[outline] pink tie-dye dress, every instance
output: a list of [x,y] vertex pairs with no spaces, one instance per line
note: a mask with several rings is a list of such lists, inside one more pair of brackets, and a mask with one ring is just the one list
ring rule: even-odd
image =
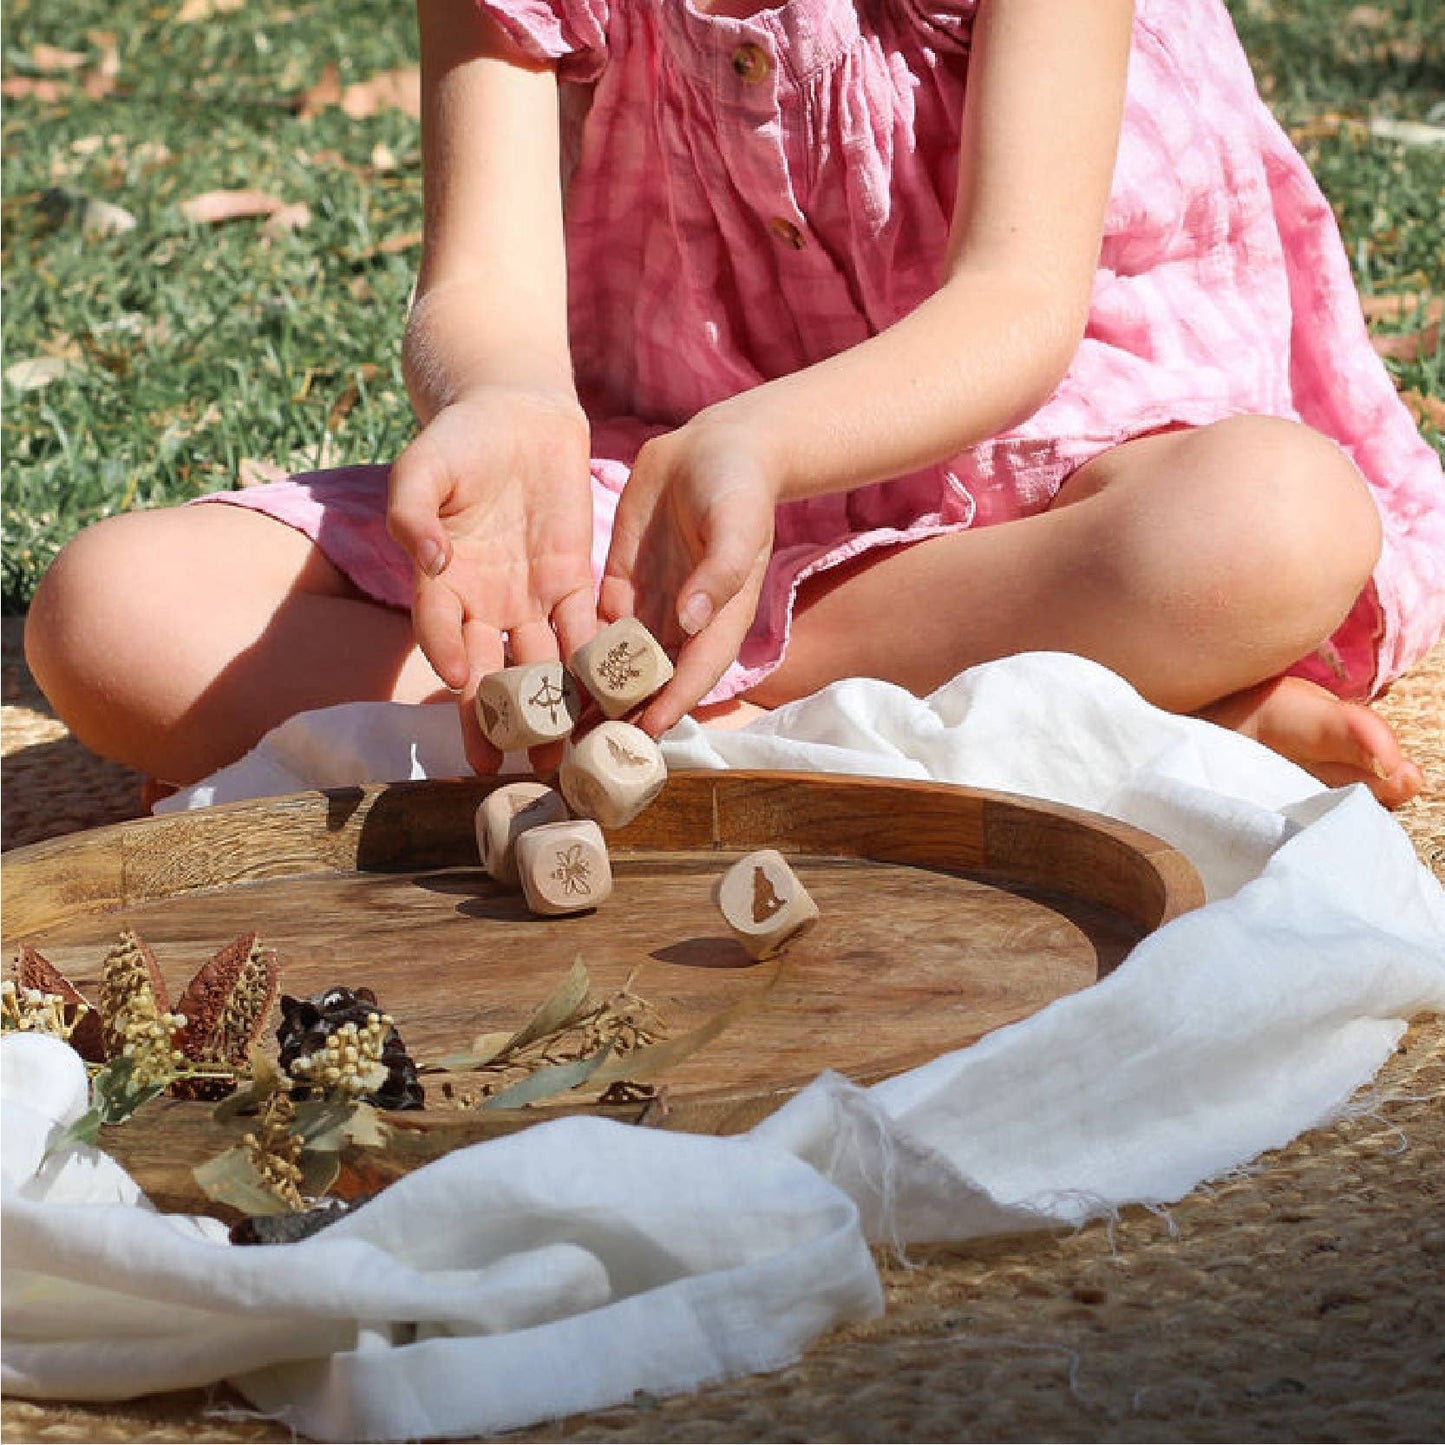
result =
[[[937,286],[947,235],[974,4],[966,0],[793,0],[744,20],[700,13],[684,0],[481,0],[528,54],[557,61],[563,89],[572,348],[579,388],[593,425],[594,563],[600,572],[616,501],[641,442],[723,397],[820,360],[889,326]],[[1249,412],[1299,419],[1338,441],[1367,477],[1384,519],[1384,551],[1372,585],[1330,641],[1295,669],[1346,696],[1372,695],[1427,650],[1445,626],[1445,480],[1371,348],[1332,213],[1304,165],[1257,95],[1249,67],[1221,0],[1139,0],[1126,111],[1086,336],[1057,392],[1024,424],[913,476],[780,508],[775,553],[755,625],[713,699],[737,694],[764,676],[783,654],[795,592],[804,579],[870,548],[1019,517],[1046,507],[1073,469],[1121,440]],[[217,498],[261,509],[304,530],[366,593],[397,608],[410,605],[411,568],[383,531],[385,467],[333,470]]]

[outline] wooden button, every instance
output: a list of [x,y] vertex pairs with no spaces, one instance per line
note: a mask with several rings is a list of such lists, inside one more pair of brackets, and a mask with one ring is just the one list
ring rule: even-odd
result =
[[731,866],[714,887],[714,901],[734,935],[754,959],[771,957],[817,921],[820,915],[817,906],[779,851],[767,848],[749,854]]
[[800,228],[790,220],[784,217],[775,217],[768,224],[770,230],[778,240],[796,250],[804,249],[807,240]]
[[732,54],[732,67],[737,75],[747,84],[757,84],[766,79],[772,69],[772,59],[765,48],[755,43],[748,42],[739,46]]
[[605,716],[610,719],[618,718],[638,707],[662,688],[674,675],[673,664],[645,626],[635,618],[625,617],[605,627],[589,642],[578,649],[569,661],[569,668],[596,700]]

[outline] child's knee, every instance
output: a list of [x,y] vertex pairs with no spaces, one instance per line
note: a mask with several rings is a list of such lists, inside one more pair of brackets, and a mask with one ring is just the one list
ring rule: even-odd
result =
[[25,650],[28,665],[44,691],[50,693],[52,683],[75,662],[77,653],[88,649],[121,607],[126,593],[123,539],[117,535],[119,518],[108,518],[83,531],[65,545],[41,578],[26,615]]

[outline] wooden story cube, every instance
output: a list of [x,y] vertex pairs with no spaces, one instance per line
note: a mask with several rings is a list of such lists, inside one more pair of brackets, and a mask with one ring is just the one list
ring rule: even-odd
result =
[[715,885],[713,897],[734,935],[753,958],[762,960],[774,954],[818,920],[819,909],[780,852],[766,848],[752,853],[734,863]]
[[674,675],[673,663],[645,626],[635,618],[625,617],[610,624],[575,652],[569,661],[569,667],[598,703],[606,718],[616,719],[638,707],[660,690]]
[[540,825],[523,833],[516,843],[516,863],[527,904],[533,913],[544,916],[556,916],[596,908],[610,896],[612,883],[609,855],[599,826],[589,818]]
[[656,799],[666,782],[667,771],[660,748],[650,736],[631,724],[609,719],[578,740],[568,742],[564,752],[557,784],[574,813],[597,821],[603,828],[618,828],[626,825]]
[[520,884],[515,855],[515,844],[521,835],[534,827],[566,820],[569,815],[564,799],[555,789],[537,781],[521,781],[500,786],[488,794],[477,809],[475,823],[480,859],[483,867],[493,880],[506,887],[517,888]]
[[507,667],[482,678],[476,696],[476,709],[483,732],[496,747],[505,752],[563,739],[571,733],[580,713],[580,697],[575,682],[560,662],[551,661]]

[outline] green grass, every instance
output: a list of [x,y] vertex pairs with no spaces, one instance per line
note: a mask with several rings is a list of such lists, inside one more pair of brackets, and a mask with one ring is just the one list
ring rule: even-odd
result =
[[[399,342],[417,251],[376,249],[420,228],[419,128],[397,110],[354,121],[336,107],[305,120],[290,102],[334,64],[345,84],[415,60],[412,12],[407,0],[255,0],[196,24],[177,23],[181,0],[75,0],[62,6],[10,0],[2,16],[5,75],[29,75],[39,45],[102,55],[105,31],[117,37],[117,89],[93,100],[76,85],[59,101],[20,97],[5,101],[3,193],[3,364],[51,354],[73,362],[63,377],[31,392],[5,387],[3,423],[3,608],[22,611],[49,558],[78,527],[114,511],[173,502],[234,485],[241,459],[339,463],[391,458],[412,427],[399,370]],[[1369,8],[1328,0],[1235,0],[1236,17],[1272,105],[1285,123],[1299,128],[1327,113],[1445,121],[1445,60],[1438,37],[1438,0],[1383,0]],[[1338,210],[1362,290],[1445,294],[1445,241],[1440,233],[1445,147],[1405,147],[1348,125],[1326,135],[1300,131],[1302,149]],[[184,198],[222,186],[261,189],[312,208],[309,227],[267,240],[259,220],[192,226],[179,210]],[[56,188],[125,206],[139,222],[129,234],[91,240],[44,200]],[[1391,364],[1402,387],[1445,398],[1445,356]],[[380,146],[396,164],[374,165]]]

